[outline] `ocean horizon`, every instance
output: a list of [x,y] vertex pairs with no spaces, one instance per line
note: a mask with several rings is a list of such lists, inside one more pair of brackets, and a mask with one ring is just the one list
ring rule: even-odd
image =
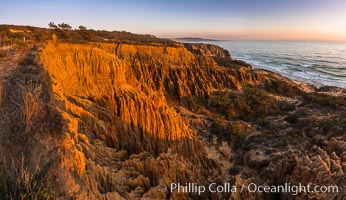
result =
[[245,40],[234,41],[203,41],[203,43],[216,44],[230,51],[231,57],[244,61],[250,64],[255,68],[260,68],[276,72],[286,77],[294,80],[306,82],[315,85],[316,87],[329,86],[334,86],[346,88],[346,42],[331,42],[299,41],[259,41]]

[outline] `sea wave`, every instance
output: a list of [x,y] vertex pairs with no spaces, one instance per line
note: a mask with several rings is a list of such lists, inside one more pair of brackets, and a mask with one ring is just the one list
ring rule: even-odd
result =
[[328,85],[346,88],[346,43],[328,42],[275,42],[245,41],[224,41],[215,43],[225,48],[231,52],[232,57],[245,61],[252,65],[255,68],[261,68],[273,71],[279,73],[292,79],[308,82],[317,86]]

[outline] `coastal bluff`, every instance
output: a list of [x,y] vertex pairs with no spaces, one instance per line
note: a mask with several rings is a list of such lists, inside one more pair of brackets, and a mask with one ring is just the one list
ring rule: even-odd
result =
[[[278,74],[266,70],[254,69],[246,62],[233,59],[230,52],[218,46],[209,44],[155,43],[146,44],[123,42],[94,42],[76,43],[65,41],[49,42],[21,53],[25,61],[17,64],[0,59],[1,67],[12,67],[2,76],[2,88],[0,98],[1,123],[1,146],[10,146],[0,151],[0,155],[10,160],[10,156],[20,159],[23,154],[29,170],[36,164],[41,170],[39,175],[48,177],[53,184],[53,194],[60,199],[272,199],[342,199],[346,197],[345,185],[346,159],[345,91],[335,93],[332,89],[318,88],[308,84],[290,80]],[[247,191],[228,193],[183,193],[169,190],[171,183],[197,183],[204,186],[213,183],[221,184],[226,182],[238,187],[252,183],[258,184],[281,185],[285,183],[304,184],[337,185],[341,190],[336,193],[301,193],[294,195],[287,193],[251,193]],[[33,117],[23,113],[22,108],[33,109],[27,105],[28,94],[36,104],[39,111]],[[165,190],[161,191],[158,185],[165,185]],[[19,103],[13,101],[13,97],[21,99]],[[16,137],[23,138],[19,143]],[[17,112],[8,112],[9,108]]]

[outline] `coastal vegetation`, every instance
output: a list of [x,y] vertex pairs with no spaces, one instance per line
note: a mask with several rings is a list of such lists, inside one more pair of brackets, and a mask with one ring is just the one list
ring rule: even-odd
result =
[[259,120],[267,116],[276,115],[290,111],[295,109],[295,105],[291,103],[284,101],[279,101],[275,99],[273,95],[258,87],[252,87],[248,86],[243,88],[240,92],[236,91],[224,92],[220,92],[212,94],[210,101],[210,105],[212,108],[216,108],[216,111],[223,114],[228,120],[236,120],[238,119],[248,121]]
[[[31,44],[37,42],[46,42],[51,40],[52,33],[53,34],[57,35],[60,41],[66,41],[75,43],[96,42],[117,42],[128,43],[151,44],[159,44],[172,45],[175,43],[171,40],[158,38],[152,35],[146,34],[142,35],[140,34],[136,34],[124,31],[108,31],[88,29],[84,26],[79,26],[78,29],[75,29],[67,23],[60,23],[56,26],[54,22],[50,22],[49,25],[50,29],[41,28],[29,26],[1,25],[0,26],[0,46],[7,45],[14,45],[12,44],[22,45]],[[23,39],[25,36],[25,42]]]

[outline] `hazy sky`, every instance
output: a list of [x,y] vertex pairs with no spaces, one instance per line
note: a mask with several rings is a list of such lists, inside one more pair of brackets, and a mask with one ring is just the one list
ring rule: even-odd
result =
[[30,25],[44,27],[51,21],[56,23],[66,22],[75,27],[82,25],[92,29],[123,30],[138,33],[148,33],[163,37],[183,37],[187,36],[226,39],[256,39],[321,40],[346,41],[346,0],[226,0],[201,0],[197,1],[187,0],[134,0],[114,1],[100,0],[96,1],[66,0],[34,0],[30,1],[2,0],[0,4],[0,24],[7,24]]

